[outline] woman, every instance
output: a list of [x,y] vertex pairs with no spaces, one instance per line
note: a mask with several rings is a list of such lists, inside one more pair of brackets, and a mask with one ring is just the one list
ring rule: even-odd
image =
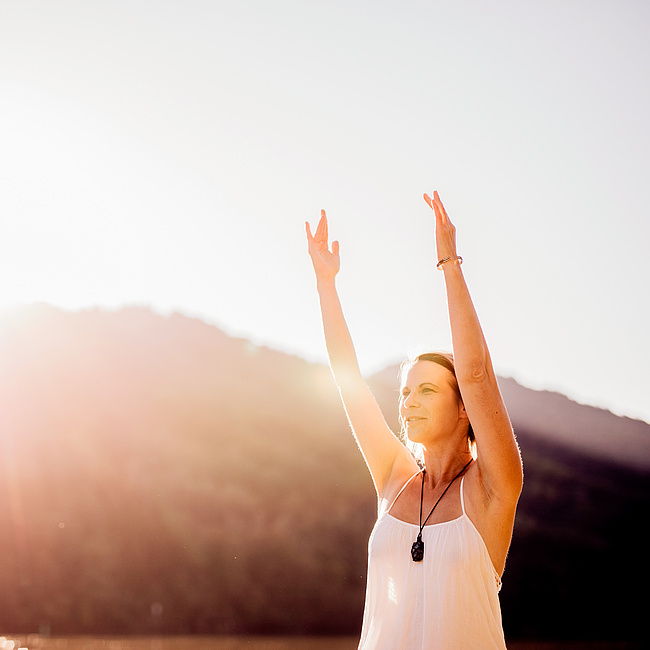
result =
[[388,427],[373,396],[363,380],[334,283],[340,266],[338,241],[329,248],[327,219],[324,210],[314,236],[306,223],[309,252],[315,271],[330,365],[355,436],[371,474],[379,500],[378,518],[370,538],[367,592],[360,649],[403,650],[430,649],[447,650],[505,648],[498,597],[498,591],[512,534],[516,507],[524,477],[517,443],[502,399],[483,334],[461,270],[462,259],[457,255],[455,230],[436,191],[433,198],[423,196],[435,213],[435,234],[438,268],[443,272],[452,335],[453,355],[423,354],[403,368],[399,408],[403,432],[420,459],[402,444]]

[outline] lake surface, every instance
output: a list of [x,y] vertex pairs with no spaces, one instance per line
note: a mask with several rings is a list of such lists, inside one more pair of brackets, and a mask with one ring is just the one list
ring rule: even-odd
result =
[[[15,642],[14,649],[25,646],[29,650],[356,650],[359,637],[257,637],[253,636],[239,637],[205,636],[137,637],[93,637],[85,636],[63,637],[42,637],[35,635],[16,635],[7,637]],[[508,650],[642,650],[641,644],[625,642],[544,642],[525,641],[508,643]],[[4,648],[0,637],[0,649]]]
[[328,650],[356,650],[358,643],[358,637],[224,637],[219,636],[141,637],[87,637],[83,636],[67,637],[41,637],[33,635],[7,637],[16,641],[15,650],[22,645],[30,650]]

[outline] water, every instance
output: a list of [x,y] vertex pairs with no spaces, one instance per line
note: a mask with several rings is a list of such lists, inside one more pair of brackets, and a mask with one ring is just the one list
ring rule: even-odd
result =
[[[42,637],[35,635],[10,635],[3,645],[4,637],[0,637],[0,650],[17,650],[22,647],[32,650],[357,650],[358,637],[260,637],[248,636],[244,637],[204,636],[144,637],[93,637],[85,636],[63,637]],[[622,642],[548,642],[523,641],[508,643],[508,650],[642,650],[641,644]]]
[[[359,637],[225,637],[205,636],[145,637],[87,637],[83,636],[67,637],[40,637],[36,635],[8,637],[14,641],[16,650],[22,645],[30,650],[356,650]],[[0,650],[4,649],[0,641]]]

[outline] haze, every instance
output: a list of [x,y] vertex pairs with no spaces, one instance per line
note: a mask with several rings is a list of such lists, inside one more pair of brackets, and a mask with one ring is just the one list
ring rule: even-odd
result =
[[237,335],[314,360],[326,360],[313,277],[306,249],[303,223],[327,209],[332,237],[341,241],[340,291],[363,369],[371,373],[417,349],[450,347],[441,275],[436,270],[432,215],[421,196],[437,188],[458,231],[458,247],[497,371],[531,387],[558,390],[579,401],[650,421],[647,370],[650,366],[647,243],[650,237],[645,196],[649,176],[650,9],[645,2],[398,2],[186,1],[27,1],[2,4],[0,15],[0,248],[1,308],[42,300],[71,310],[145,303],[161,313],[180,312],[199,317]]

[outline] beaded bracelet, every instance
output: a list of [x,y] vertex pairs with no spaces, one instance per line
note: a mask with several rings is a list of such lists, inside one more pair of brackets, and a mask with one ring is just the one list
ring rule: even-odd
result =
[[461,265],[463,262],[463,258],[460,256],[449,256],[439,261],[436,266],[440,270],[441,270],[441,266],[445,263],[452,260],[457,260]]

